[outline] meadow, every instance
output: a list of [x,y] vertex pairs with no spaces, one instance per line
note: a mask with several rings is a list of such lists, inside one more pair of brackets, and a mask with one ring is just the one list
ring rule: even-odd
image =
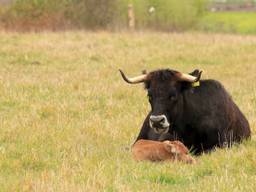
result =
[[[182,33],[165,33],[149,32],[119,33],[74,31],[70,32],[14,33],[0,32],[0,178],[0,191],[58,191],[63,192],[76,191],[183,191],[228,191],[236,192],[241,191],[254,192],[256,187],[256,140],[254,136],[256,129],[256,83],[255,79],[256,65],[256,37],[224,34]],[[118,71],[119,67],[131,76],[140,74],[143,69],[150,70],[162,68],[170,68],[185,72],[190,72],[196,68],[204,70],[202,78],[206,79],[210,78],[219,80],[224,85],[240,108],[249,120],[253,134],[252,139],[230,149],[218,149],[214,152],[197,157],[199,163],[195,165],[187,165],[180,163],[162,163],[136,162],[132,159],[130,148],[138,133],[145,117],[150,109],[148,103],[145,90],[142,85],[128,85],[122,80]]]
[[222,12],[209,12],[204,15],[200,20],[196,26],[195,28],[198,30],[206,31],[211,32],[234,33],[235,34],[256,34],[256,25],[255,21],[256,17],[256,13],[254,12],[230,11]]

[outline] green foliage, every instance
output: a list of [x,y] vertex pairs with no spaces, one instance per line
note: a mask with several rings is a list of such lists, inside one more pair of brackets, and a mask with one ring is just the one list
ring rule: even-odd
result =
[[54,29],[64,25],[65,23],[65,19],[64,14],[69,3],[69,0],[53,0],[55,1],[49,0],[16,0],[9,6],[5,7],[5,9],[0,16],[1,21],[6,28],[21,30],[42,29],[46,29],[50,28]]
[[117,17],[117,0],[107,0],[109,1],[101,0],[77,0],[73,2],[71,6],[72,8],[68,10],[68,15],[75,25],[81,27],[85,27],[90,29],[99,28],[106,28],[110,25],[113,24],[115,17]]
[[[26,29],[27,28],[58,28],[72,27],[90,29],[106,29],[125,28],[127,25],[127,14],[128,4],[132,3],[135,11],[136,24],[137,28],[148,28],[160,30],[182,30],[192,27],[198,20],[198,19],[204,12],[206,0],[196,0],[192,1],[182,0],[141,0],[139,1],[119,0],[41,0],[17,0],[7,8],[5,12],[0,15],[3,24],[11,28],[14,26]],[[149,8],[153,6],[155,8],[155,12],[149,13]]]
[[[141,1],[137,1],[134,3],[136,11],[135,12],[137,20],[139,27],[142,26],[142,27],[146,26],[150,28],[169,30],[182,30],[187,29],[194,25],[197,21],[200,16],[204,13],[206,1],[202,0],[191,1],[183,0],[145,0]],[[155,12],[149,13],[149,8],[153,6],[155,8]]]
[[218,12],[214,13],[209,13],[203,17],[197,26],[197,29],[212,32],[221,32],[230,33],[249,34],[255,34],[256,32],[256,21],[255,23],[256,17],[256,13],[252,12]]
[[223,3],[223,2],[227,4],[233,4],[242,5],[250,3],[255,3],[256,1],[256,0],[209,0],[210,2],[215,3]]

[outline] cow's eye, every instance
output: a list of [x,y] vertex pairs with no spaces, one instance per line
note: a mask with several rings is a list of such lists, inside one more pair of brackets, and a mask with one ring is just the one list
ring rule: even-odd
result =
[[174,100],[176,100],[177,96],[177,94],[176,93],[172,93],[169,95],[169,99],[173,101]]

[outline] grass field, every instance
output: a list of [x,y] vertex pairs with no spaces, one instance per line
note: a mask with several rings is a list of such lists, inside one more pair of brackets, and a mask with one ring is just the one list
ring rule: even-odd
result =
[[216,12],[214,13],[207,13],[200,21],[197,27],[201,30],[212,32],[237,33],[238,34],[256,34],[256,21],[255,23],[256,17],[256,13],[254,12]]
[[203,78],[214,78],[222,82],[248,119],[254,135],[256,130],[256,83],[255,79],[256,65],[256,37],[248,36],[190,33],[177,34],[153,33],[120,33],[112,34],[104,32],[93,33],[85,32],[41,33],[36,34],[32,33],[24,34],[0,32],[0,176],[0,191],[56,191],[63,192],[76,191],[184,191],[238,191],[255,191],[256,185],[256,138],[229,149],[223,149],[197,158],[199,164],[191,166],[178,163],[138,163],[132,160],[129,148],[133,142],[149,109],[146,94],[141,84],[132,86],[125,83],[120,77],[117,69],[122,68],[128,75],[137,75],[144,69],[151,70],[161,68],[172,68],[185,72],[189,72],[196,68],[204,69]]

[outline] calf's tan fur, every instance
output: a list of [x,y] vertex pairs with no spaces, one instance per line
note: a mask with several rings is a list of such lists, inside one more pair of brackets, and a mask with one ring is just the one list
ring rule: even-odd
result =
[[156,161],[181,161],[187,163],[193,164],[196,163],[195,159],[189,155],[189,151],[188,150],[184,145],[184,144],[179,141],[167,141],[169,140],[162,142],[149,140],[145,140],[141,139],[136,142],[132,147],[132,154],[134,159],[138,161],[146,160],[155,162]]

